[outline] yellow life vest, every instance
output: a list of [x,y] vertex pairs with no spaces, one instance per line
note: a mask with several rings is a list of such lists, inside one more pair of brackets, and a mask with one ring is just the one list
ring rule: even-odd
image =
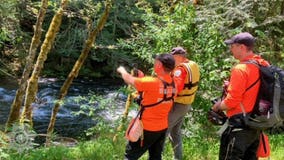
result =
[[187,73],[187,75],[185,79],[185,82],[183,90],[179,93],[175,100],[175,102],[183,104],[191,104],[194,100],[196,92],[198,88],[198,83],[200,79],[200,74],[198,65],[193,61],[189,61],[188,63],[183,63],[178,66],[180,66],[184,67]]

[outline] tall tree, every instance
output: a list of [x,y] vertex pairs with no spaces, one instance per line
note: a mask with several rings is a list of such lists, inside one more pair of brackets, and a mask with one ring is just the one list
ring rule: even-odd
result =
[[41,47],[40,53],[39,54],[31,76],[29,80],[28,81],[26,92],[24,108],[22,116],[22,120],[24,121],[27,120],[32,126],[32,104],[35,100],[38,88],[38,79],[44,63],[50,50],[55,38],[57,33],[58,33],[62,20],[63,10],[64,12],[66,5],[67,7],[68,0],[61,0],[61,5],[57,12],[53,18],[49,27],[48,31],[47,31],[45,39]]
[[92,48],[98,33],[102,30],[105,24],[108,17],[111,6],[111,2],[112,1],[108,0],[106,2],[106,6],[104,12],[101,17],[96,27],[90,31],[88,35],[88,39],[86,40],[85,45],[78,59],[73,67],[72,71],[69,74],[62,87],[61,87],[58,99],[53,108],[53,109],[50,121],[47,132],[46,145],[48,146],[50,143],[51,139],[51,135],[53,132],[56,119],[56,116],[60,107],[60,105],[66,95],[69,88],[74,78],[77,77],[79,72],[89,53],[91,49]]
[[41,2],[41,6],[39,11],[36,23],[34,30],[34,34],[31,43],[29,50],[29,54],[26,60],[26,64],[21,78],[19,83],[19,87],[16,93],[13,103],[12,103],[10,112],[7,123],[6,124],[6,132],[8,129],[13,123],[18,121],[20,117],[20,111],[22,104],[24,92],[26,88],[28,79],[32,70],[34,60],[36,55],[36,51],[40,43],[40,41],[42,33],[42,22],[43,22],[48,4],[48,0],[42,0]]

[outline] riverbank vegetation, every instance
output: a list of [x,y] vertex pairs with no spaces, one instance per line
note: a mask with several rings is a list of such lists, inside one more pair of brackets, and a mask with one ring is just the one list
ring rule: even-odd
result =
[[[283,60],[284,56],[284,0],[265,1],[241,0],[219,0],[215,1],[205,0],[194,1],[188,0],[164,1],[154,0],[124,1],[112,1],[109,17],[102,31],[98,34],[95,42],[89,52],[88,56],[77,77],[85,79],[111,79],[117,82],[116,68],[120,65],[127,66],[129,70],[135,66],[147,74],[151,74],[152,56],[158,53],[169,52],[173,46],[183,46],[190,53],[189,58],[195,61],[200,65],[201,77],[197,98],[193,105],[193,110],[187,117],[184,126],[184,133],[185,159],[217,159],[218,151],[218,137],[215,133],[219,127],[211,125],[206,118],[206,112],[211,105],[210,100],[220,96],[223,82],[228,76],[230,69],[235,63],[223,41],[234,34],[241,31],[248,31],[258,38],[255,52],[260,54],[274,65],[284,68]],[[61,25],[39,77],[54,77],[65,80],[79,56],[92,26],[96,26],[101,15],[106,1],[100,0],[86,0],[82,1],[70,0],[63,13]],[[29,51],[28,51],[33,35],[33,30],[42,1],[38,0],[29,1],[2,0],[0,10],[0,77],[7,79],[19,79],[23,71]],[[5,136],[1,134],[0,145],[0,159],[111,159],[122,159],[126,141],[122,131],[118,133],[118,138],[116,142],[112,140],[119,122],[105,123],[101,118],[101,125],[95,126],[86,137],[80,139],[78,144],[72,147],[60,146],[45,147],[41,146],[26,152],[17,153],[9,149]],[[270,136],[271,143],[272,159],[283,159],[283,130],[279,130],[280,134],[271,131]],[[60,0],[48,1],[47,11],[42,26],[42,37],[40,41],[43,42],[51,21],[60,6]],[[173,154],[168,144],[164,153],[164,159],[171,159]],[[40,53],[39,48],[36,55]]]
[[[116,128],[122,121],[121,117],[115,121],[111,121],[102,114],[94,114],[95,110],[93,110],[92,105],[85,105],[75,114],[84,114],[88,115],[99,122],[97,125],[85,131],[82,131],[81,135],[75,139],[71,138],[65,139],[56,134],[52,136],[53,143],[49,147],[45,147],[43,142],[39,140],[16,144],[12,142],[8,143],[8,136],[3,135],[1,134],[0,142],[1,146],[0,158],[4,160],[36,160],[40,159],[53,160],[79,160],[102,159],[107,159],[111,160],[122,159],[127,141],[124,136],[127,123],[123,123],[123,127],[121,131],[117,132]],[[216,133],[220,127],[214,126],[206,120],[206,111],[195,106],[193,109],[186,117],[185,123],[183,125],[183,132],[184,138],[183,142],[184,148],[184,160],[214,160],[218,159],[219,139],[220,138]],[[265,131],[269,136],[271,151],[270,159],[274,160],[283,159],[284,140],[283,131],[278,132],[271,130]],[[98,109],[102,111],[109,110],[115,110],[116,106],[113,99],[105,99],[99,96],[93,96],[89,98],[81,97],[76,101],[79,103],[83,103],[80,101],[88,101],[88,104],[100,103],[100,108]],[[163,160],[171,160],[173,157],[173,152],[168,139],[167,139],[163,154]],[[203,99],[197,98],[193,106],[197,104],[207,106],[211,103]],[[45,139],[46,134],[29,134],[33,132],[27,132],[29,137],[33,135]],[[134,104],[130,107],[130,111],[136,110],[137,106]],[[146,153],[140,160],[145,160],[149,157]],[[116,134],[116,140],[113,139]]]
[[[122,159],[124,151],[124,146],[125,140],[121,138],[120,143],[114,143],[105,137],[101,137],[96,140],[82,143],[73,148],[69,148],[62,146],[52,147],[48,148],[44,148],[30,151],[29,154],[12,154],[10,157],[14,160],[21,160],[25,159],[34,160],[38,159],[59,160],[79,160],[102,159],[110,159],[108,160]],[[191,140],[185,140],[184,144],[185,148],[184,155],[186,160],[216,160],[218,152],[217,148],[219,143],[216,139],[209,141],[202,140],[194,138],[189,139]],[[270,159],[275,160],[279,160],[284,158],[281,149],[283,150],[283,142],[281,145],[274,141],[271,144],[272,149],[276,149],[277,147],[277,151],[273,150]],[[172,151],[168,142],[164,150],[163,159],[166,160],[172,160]],[[273,136],[273,139],[279,139],[283,141],[283,137],[279,136]],[[144,155],[140,160],[147,160],[147,155]]]
[[[124,153],[126,142],[123,131],[116,133],[115,127],[121,121],[111,122],[103,120],[103,117],[100,117],[100,124],[97,126],[89,130],[88,134],[88,138],[79,139],[78,143],[71,145],[67,145],[63,142],[54,143],[54,145],[49,147],[44,147],[43,145],[25,150],[20,153],[18,149],[14,148],[7,149],[3,148],[0,156],[2,159],[21,160],[36,160],[40,159],[57,160],[79,160],[102,159],[107,159],[111,160],[122,159]],[[216,132],[220,127],[213,126],[206,121],[205,120],[203,111],[195,109],[187,115],[183,130],[184,134],[184,160],[214,160],[218,159],[219,137]],[[280,134],[271,134],[267,132],[269,136],[271,149],[271,154],[270,159],[275,160],[279,160],[284,158],[283,152],[284,146],[284,137]],[[167,138],[167,140],[163,155],[163,160],[173,160],[173,151]],[[149,157],[146,153],[140,160],[145,160]],[[116,141],[113,141],[113,135],[118,134]],[[196,103],[200,103],[198,98]]]

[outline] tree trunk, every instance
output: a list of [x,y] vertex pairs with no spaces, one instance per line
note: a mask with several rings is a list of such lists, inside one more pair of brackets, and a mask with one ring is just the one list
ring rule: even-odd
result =
[[87,57],[95,41],[97,35],[103,28],[105,24],[108,17],[110,8],[111,6],[111,2],[109,1],[106,2],[106,7],[104,12],[98,23],[97,27],[93,30],[89,32],[88,38],[85,43],[85,45],[82,51],[81,52],[80,56],[73,67],[72,71],[69,74],[62,87],[61,86],[59,97],[55,105],[54,105],[47,132],[46,145],[47,146],[51,145],[50,144],[51,139],[51,135],[53,132],[56,119],[56,116],[60,107],[60,105],[66,95],[69,88],[74,78],[78,76],[79,71]]
[[12,103],[10,112],[7,123],[6,124],[6,132],[11,127],[13,123],[18,121],[20,118],[20,111],[22,104],[24,92],[26,88],[28,79],[32,70],[33,65],[36,54],[36,51],[40,43],[40,41],[42,33],[42,22],[43,22],[48,4],[48,0],[42,0],[41,3],[41,7],[38,14],[37,21],[35,27],[34,33],[31,44],[29,50],[29,54],[26,60],[26,64],[21,78],[19,83],[19,87],[16,93],[13,103]]
[[61,3],[61,8],[59,8],[57,12],[53,18],[51,23],[50,25],[44,41],[41,47],[40,53],[39,54],[32,74],[28,82],[25,99],[24,110],[22,116],[22,121],[23,121],[27,120],[32,126],[32,109],[33,109],[31,105],[34,101],[37,93],[38,85],[38,79],[41,71],[43,67],[45,61],[53,43],[57,33],[59,30],[62,20],[63,11],[67,5],[68,0],[62,0]]

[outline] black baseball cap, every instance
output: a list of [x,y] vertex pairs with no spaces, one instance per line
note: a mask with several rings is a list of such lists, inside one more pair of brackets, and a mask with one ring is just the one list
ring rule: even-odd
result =
[[254,46],[255,40],[255,39],[250,33],[246,32],[242,32],[242,33],[237,34],[232,37],[232,38],[225,40],[225,44],[229,45],[237,43],[239,44],[243,44],[249,47],[250,47]]
[[173,56],[173,55],[166,53],[161,54],[155,55],[155,59],[160,61],[163,65],[166,70],[171,71],[175,68],[175,60]]

